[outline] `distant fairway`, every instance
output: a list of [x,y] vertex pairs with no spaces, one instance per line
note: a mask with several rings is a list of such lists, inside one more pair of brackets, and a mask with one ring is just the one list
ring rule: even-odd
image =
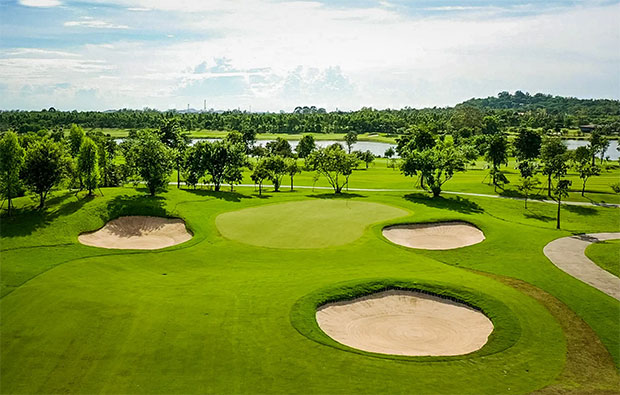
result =
[[323,248],[347,244],[359,238],[367,226],[373,223],[409,215],[405,210],[382,204],[345,200],[326,199],[294,202],[250,208],[223,214],[217,217],[216,222],[219,231],[224,237],[251,245],[276,248]]

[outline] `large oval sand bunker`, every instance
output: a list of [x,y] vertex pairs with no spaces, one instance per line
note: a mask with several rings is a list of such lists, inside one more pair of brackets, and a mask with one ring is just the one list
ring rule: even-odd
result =
[[317,309],[316,318],[320,328],[329,336],[340,343],[361,350],[385,354],[415,356],[449,356],[467,354],[482,348],[493,330],[493,324],[484,314],[468,306],[447,299],[418,292],[398,290],[389,290],[348,301],[329,303]]
[[456,221],[456,222],[427,223],[395,225],[384,228],[382,232],[385,237],[393,243],[413,248],[435,250],[439,250],[452,249],[471,245],[479,243],[483,241],[485,237],[482,231],[469,223]]
[[80,243],[91,246],[114,249],[158,249],[167,247],[182,243],[192,238],[191,233],[187,230],[183,220],[176,218],[168,218],[145,216],[124,216],[113,220],[97,231],[85,233],[78,236]]

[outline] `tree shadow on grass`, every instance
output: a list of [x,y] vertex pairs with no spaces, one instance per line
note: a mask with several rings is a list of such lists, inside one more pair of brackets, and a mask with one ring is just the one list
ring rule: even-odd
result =
[[76,212],[86,203],[94,199],[94,197],[75,198],[75,193],[67,191],[46,201],[46,208],[40,210],[34,205],[30,207],[18,209],[11,216],[3,215],[1,219],[0,233],[0,237],[20,237],[27,236],[39,229],[48,226],[55,220],[60,217],[67,216]]
[[160,196],[140,195],[119,195],[110,200],[107,205],[107,212],[101,214],[100,216],[102,220],[106,221],[123,216],[149,216],[166,217],[168,213],[166,209],[164,208],[165,198]]
[[597,210],[595,208],[583,206],[569,205],[563,205],[563,209],[575,214],[588,216],[597,215],[599,214]]
[[250,199],[253,197],[236,192],[232,191],[216,191],[200,189],[184,189],[184,191],[200,196],[206,197],[210,197],[231,202],[239,202],[243,199]]
[[545,222],[550,222],[556,220],[556,218],[551,216],[549,216],[535,212],[530,209],[528,209],[524,212],[524,216],[529,219],[534,219]]
[[332,193],[324,193],[322,194],[315,194],[307,195],[308,197],[320,199],[331,199],[335,200],[342,199],[363,198],[365,198],[368,196],[355,193],[342,193],[338,194]]
[[465,214],[483,213],[484,209],[476,203],[468,199],[458,196],[447,198],[440,196],[441,197],[432,198],[425,194],[421,193],[412,193],[404,196],[405,199],[411,202],[419,204],[423,204],[430,207],[441,209],[446,209],[459,212]]

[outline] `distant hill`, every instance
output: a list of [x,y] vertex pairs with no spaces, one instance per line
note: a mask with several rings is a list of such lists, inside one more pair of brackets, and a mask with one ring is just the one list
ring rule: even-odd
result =
[[470,106],[477,107],[481,109],[498,110],[506,110],[529,111],[533,110],[544,109],[551,114],[565,114],[576,115],[587,114],[591,116],[607,116],[620,115],[620,101],[607,99],[582,99],[571,97],[554,96],[537,92],[534,96],[517,90],[513,95],[505,91],[500,93],[497,97],[477,98],[473,98],[462,103],[456,106]]

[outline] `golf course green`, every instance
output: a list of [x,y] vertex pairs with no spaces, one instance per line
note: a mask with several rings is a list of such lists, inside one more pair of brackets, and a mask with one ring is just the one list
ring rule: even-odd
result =
[[[105,188],[105,196],[78,199],[71,193],[55,193],[45,211],[25,210],[1,220],[0,372],[2,393],[511,393],[615,392],[620,387],[620,302],[560,271],[543,254],[543,247],[552,240],[580,232],[620,231],[616,208],[566,206],[562,213],[562,230],[555,230],[555,205],[532,202],[524,210],[523,202],[497,198],[449,196],[432,199],[424,195],[398,192],[357,192],[338,196],[309,189],[274,193],[269,190],[261,197],[251,188],[240,187],[235,193],[171,188],[159,196],[149,198],[143,188]],[[484,348],[469,354],[448,357],[392,356],[352,349],[329,338],[316,324],[316,309],[324,303],[367,295],[387,289],[409,289],[452,298],[482,311],[495,326]],[[194,237],[182,244],[159,250],[114,250],[81,245],[77,235],[98,229],[114,218],[131,215],[181,218]],[[485,242],[453,250],[435,251],[396,246],[381,235],[387,225],[465,220],[484,232]],[[33,204],[27,197],[14,200],[17,209]]]

